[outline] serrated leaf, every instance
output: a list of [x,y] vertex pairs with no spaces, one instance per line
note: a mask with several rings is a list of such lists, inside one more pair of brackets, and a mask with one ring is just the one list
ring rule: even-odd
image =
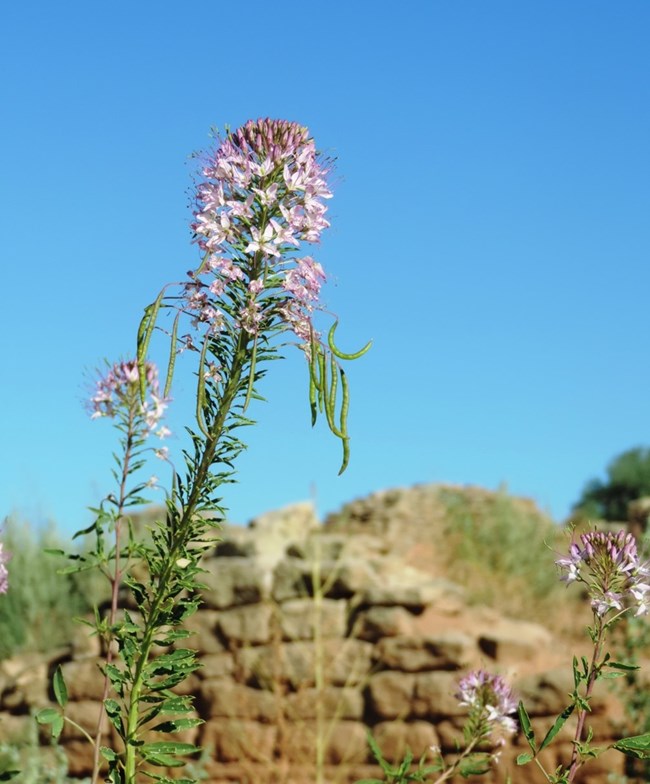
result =
[[646,734],[624,738],[613,744],[612,747],[626,755],[641,759],[650,759],[650,732]]
[[68,700],[68,694],[61,666],[59,665],[56,670],[53,677],[53,691],[58,704],[64,709]]
[[546,748],[557,735],[573,712],[575,705],[570,705],[560,714],[549,731],[548,731],[539,748],[539,752]]
[[113,761],[118,759],[118,754],[110,748],[105,746],[101,746],[100,751],[101,755],[108,761]]

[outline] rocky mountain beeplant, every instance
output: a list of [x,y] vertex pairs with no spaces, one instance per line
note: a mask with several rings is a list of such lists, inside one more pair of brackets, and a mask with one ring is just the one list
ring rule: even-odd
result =
[[[192,715],[192,699],[172,690],[198,667],[194,651],[183,643],[189,635],[182,624],[198,608],[202,551],[213,543],[207,536],[223,516],[220,495],[222,484],[233,481],[235,460],[244,447],[239,433],[254,422],[247,416],[250,402],[260,398],[259,385],[282,344],[296,343],[307,361],[312,424],[321,412],[342,446],[342,472],[349,460],[348,410],[349,388],[342,362],[360,357],[370,345],[353,354],[343,353],[335,343],[336,320],[324,339],[315,324],[325,272],[308,250],[330,224],[326,218],[332,162],[319,154],[307,129],[290,121],[266,119],[248,122],[235,131],[226,130],[215,150],[202,156],[191,227],[201,255],[199,264],[180,284],[168,284],[146,310],[138,334],[136,357],[110,365],[99,378],[91,400],[92,417],[112,419],[120,435],[120,448],[115,454],[115,488],[95,510],[95,522],[79,534],[94,537],[93,550],[73,557],[70,569],[100,569],[112,586],[109,613],[96,613],[93,629],[102,641],[105,657],[102,669],[104,688],[102,709],[121,741],[113,748],[102,733],[103,715],[98,716],[96,730],[84,733],[95,749],[93,784],[102,777],[112,784],[135,784],[146,779],[172,784],[163,769],[183,766],[186,758],[198,752],[192,744],[175,741],[174,734],[201,722]],[[178,355],[194,357],[196,408],[180,470],[168,449],[151,441],[170,434],[162,421],[171,393]],[[142,478],[149,450],[168,465],[171,477],[166,493],[166,514],[151,528],[147,541],[134,535],[130,514],[159,480]],[[67,687],[58,669],[52,687],[60,708],[44,710],[39,717],[58,736],[66,720]],[[154,331],[168,335],[169,357],[163,386],[148,355]],[[126,606],[122,599],[124,588],[131,594]]]
[[[571,543],[568,556],[557,559],[556,563],[564,583],[581,583],[586,589],[593,614],[593,623],[587,630],[593,646],[591,657],[573,658],[572,666],[574,686],[566,706],[540,741],[536,737],[527,711],[522,701],[517,702],[509,686],[501,677],[481,670],[470,673],[460,681],[457,696],[460,705],[469,709],[461,743],[448,763],[438,747],[432,747],[433,763],[427,760],[426,753],[415,767],[410,751],[399,764],[392,766],[384,758],[376,742],[370,737],[370,745],[387,781],[396,784],[411,782],[428,782],[440,784],[457,774],[463,777],[487,773],[498,760],[507,735],[515,732],[517,727],[512,714],[517,713],[521,731],[531,751],[517,755],[516,763],[520,766],[535,762],[548,784],[572,784],[585,764],[609,750],[615,750],[635,760],[650,760],[650,733],[627,737],[605,746],[595,746],[593,729],[589,725],[590,704],[597,681],[626,677],[639,668],[636,664],[614,660],[606,648],[607,640],[616,624],[632,611],[636,617],[646,615],[650,606],[650,563],[640,560],[635,539],[631,533],[594,530],[581,535]],[[551,771],[546,769],[540,754],[552,744],[572,716],[575,721],[570,760]],[[382,784],[379,780],[369,779],[357,784]]]

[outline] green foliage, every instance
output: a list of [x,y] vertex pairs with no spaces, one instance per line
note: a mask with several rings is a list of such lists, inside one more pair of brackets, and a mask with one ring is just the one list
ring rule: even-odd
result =
[[[44,747],[39,745],[37,725],[34,721],[26,722],[26,730],[18,735],[4,739],[0,746],[0,781],[7,781],[12,780],[21,784],[88,784],[89,780],[72,779],[67,776],[68,768],[66,756],[63,750],[57,746]],[[0,724],[0,734],[3,728]]]
[[586,485],[572,512],[581,517],[613,521],[627,521],[627,507],[630,502],[650,494],[650,449],[638,447],[627,451],[617,456],[607,467],[607,478],[604,482],[596,478],[589,481]]
[[496,607],[510,615],[525,617],[530,620],[546,620],[558,599],[566,600],[566,592],[557,578],[554,564],[556,544],[560,531],[532,505],[511,497],[503,490],[495,494],[470,492],[464,489],[441,488],[440,496],[446,507],[446,528],[444,533],[446,566],[450,579],[460,580],[468,590],[470,599]]
[[89,611],[93,597],[92,580],[88,575],[61,575],[56,572],[66,564],[65,558],[44,552],[48,549],[59,549],[62,542],[53,527],[34,529],[9,517],[3,529],[2,538],[6,550],[12,554],[8,564],[10,589],[0,602],[0,660],[24,651],[47,652],[69,644],[74,626],[74,618]]

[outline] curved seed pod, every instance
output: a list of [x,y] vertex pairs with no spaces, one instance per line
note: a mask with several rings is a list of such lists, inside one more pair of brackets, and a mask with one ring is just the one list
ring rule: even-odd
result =
[[309,399],[311,415],[311,423],[312,427],[316,424],[317,418],[316,386],[315,379],[310,371]]
[[205,396],[205,363],[209,339],[207,333],[204,339],[199,362],[198,375],[196,415],[197,423],[202,433],[208,438],[210,438],[210,434],[205,422],[204,416]]
[[342,439],[346,436],[337,427],[335,423],[335,415],[336,403],[338,366],[333,356],[334,355],[330,355],[331,369],[331,380],[328,391],[327,379],[324,379],[325,403],[325,409],[328,425],[332,433],[337,437]]
[[325,356],[324,352],[319,347],[318,360],[318,371],[319,373],[316,384],[318,393],[318,403],[320,412],[323,412],[326,392],[326,382],[327,372]]
[[256,333],[254,340],[252,350],[250,363],[249,378],[246,395],[242,409],[242,413],[245,412],[250,402],[253,389],[257,352],[258,338]]
[[357,359],[366,353],[372,347],[372,340],[368,341],[364,347],[358,351],[353,353],[344,353],[335,345],[334,338],[335,331],[338,326],[338,320],[332,324],[332,325],[328,333],[328,344],[333,355],[340,359],[347,360]]
[[181,311],[178,311],[173,323],[170,341],[170,352],[166,380],[163,395],[166,399],[170,392],[177,354],[176,347],[178,327]]
[[349,461],[350,453],[349,438],[347,432],[347,419],[349,408],[349,388],[346,375],[342,368],[339,368],[340,372],[342,393],[342,400],[340,416],[340,429],[342,433],[343,457],[342,464],[338,474],[341,475],[347,468]]

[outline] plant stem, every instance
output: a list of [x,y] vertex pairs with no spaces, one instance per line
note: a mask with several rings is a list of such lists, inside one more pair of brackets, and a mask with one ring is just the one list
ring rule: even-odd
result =
[[[112,629],[116,620],[118,608],[119,589],[123,572],[121,568],[121,528],[127,495],[127,484],[136,428],[136,421],[137,417],[134,404],[138,402],[135,398],[128,410],[127,431],[124,451],[124,455],[115,523],[115,568],[111,580],[111,607],[108,622],[106,663],[107,667],[113,662],[113,640]],[[110,686],[110,680],[106,672],[104,679],[103,689],[95,734],[93,754],[93,769],[91,784],[97,784],[100,770],[100,751],[103,732],[102,725],[105,714],[104,702],[108,697]]]
[[[598,663],[601,656],[605,635],[605,627],[599,615],[595,614],[597,629],[597,633],[594,645],[594,650],[589,668],[585,693],[584,700],[588,703],[592,693],[594,685],[598,676],[600,666]],[[577,725],[573,743],[573,747],[567,780],[568,784],[572,783],[578,771],[582,764],[579,754],[579,744],[581,743],[587,714],[587,710],[583,707],[579,707]]]
[[232,362],[227,384],[225,385],[219,408],[209,431],[211,435],[206,440],[202,456],[194,476],[191,490],[178,524],[174,532],[174,538],[171,547],[165,555],[165,563],[156,582],[157,589],[153,598],[146,621],[138,660],[135,669],[129,700],[127,723],[125,758],[125,784],[135,784],[137,747],[133,743],[137,738],[140,700],[144,683],[144,670],[148,662],[162,604],[166,597],[166,589],[180,553],[186,542],[187,532],[193,519],[201,497],[201,491],[207,479],[228,415],[241,387],[241,379],[247,355],[248,338],[242,329]]

